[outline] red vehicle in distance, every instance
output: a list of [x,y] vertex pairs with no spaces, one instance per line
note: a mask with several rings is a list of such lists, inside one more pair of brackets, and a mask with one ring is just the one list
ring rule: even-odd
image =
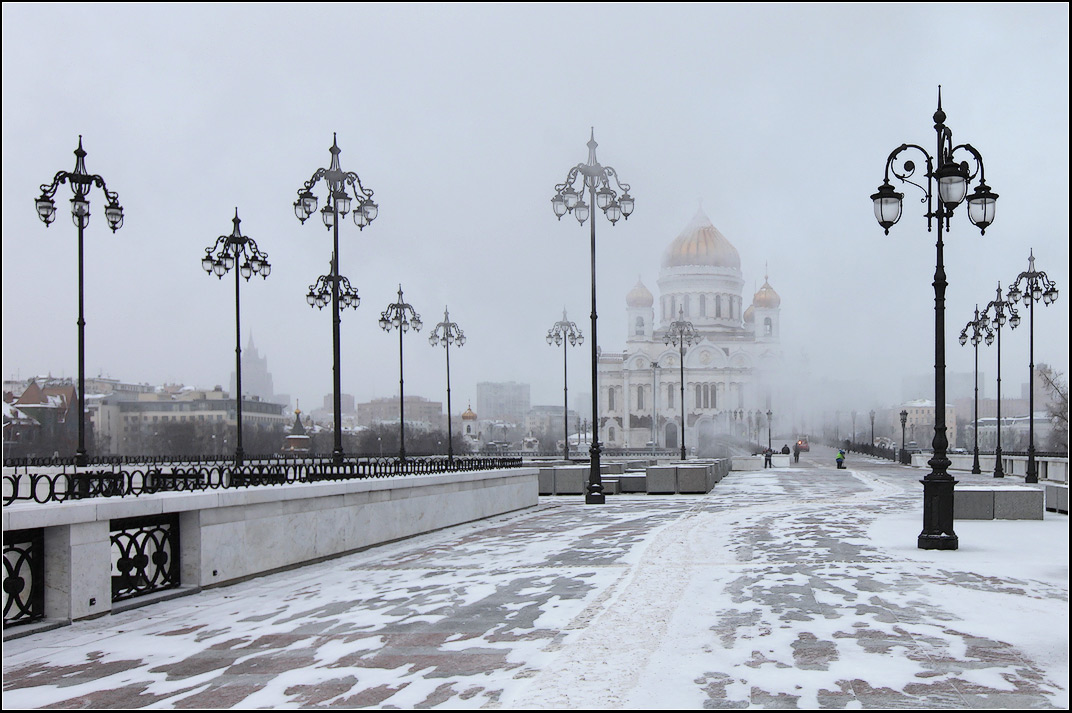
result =
[[797,441],[796,445],[799,451],[804,452],[810,452],[810,446],[807,437],[801,436]]

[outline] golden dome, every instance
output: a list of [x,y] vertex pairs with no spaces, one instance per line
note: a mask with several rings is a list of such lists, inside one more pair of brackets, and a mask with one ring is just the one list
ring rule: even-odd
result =
[[780,297],[776,292],[765,278],[765,284],[754,294],[753,304],[757,307],[771,309],[779,308],[780,303]]
[[649,308],[653,306],[654,300],[652,293],[645,287],[638,275],[638,282],[626,295],[627,306],[631,308]]
[[470,405],[462,415],[461,417],[463,421],[476,421],[478,418],[477,413],[473,412]]
[[712,224],[701,208],[689,224],[669,246],[663,256],[662,267],[695,266],[704,266],[740,269],[740,258],[736,249]]
[[750,324],[754,323],[755,316],[754,313],[754,306],[749,306],[745,311],[743,317],[744,323]]

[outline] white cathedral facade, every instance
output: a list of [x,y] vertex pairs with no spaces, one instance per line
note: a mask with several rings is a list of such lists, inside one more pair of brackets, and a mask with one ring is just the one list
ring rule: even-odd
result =
[[626,297],[628,333],[623,353],[602,353],[599,361],[600,437],[607,448],[679,448],[682,425],[681,370],[678,347],[664,342],[672,321],[683,319],[693,324],[696,336],[684,357],[684,422],[686,448],[694,453],[718,433],[766,438],[766,412],[770,407],[775,375],[784,360],[780,342],[780,298],[766,279],[762,287],[746,303],[739,253],[701,210],[665,250],[657,283],[658,299],[639,281]]

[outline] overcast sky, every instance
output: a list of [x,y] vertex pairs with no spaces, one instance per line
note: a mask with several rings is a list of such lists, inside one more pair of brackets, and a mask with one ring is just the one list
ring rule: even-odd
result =
[[[363,299],[342,321],[343,390],[361,400],[398,394],[398,340],[376,324],[400,284],[428,327],[406,338],[406,392],[444,401],[444,357],[426,338],[447,305],[469,340],[451,359],[454,407],[476,400],[477,381],[528,381],[534,404],[559,402],[562,355],[543,340],[563,309],[589,335],[589,229],[553,215],[549,199],[570,168],[583,160],[593,125],[601,159],[632,185],[636,213],[615,226],[598,217],[599,343],[606,352],[625,347],[625,296],[639,276],[655,294],[661,255],[700,206],[740,252],[747,304],[765,276],[782,297],[782,343],[791,362],[806,356],[813,377],[870,379],[886,384],[858,408],[881,407],[900,397],[901,376],[932,371],[934,234],[927,235],[919,191],[907,185],[903,220],[884,237],[868,199],[882,180],[887,155],[903,142],[934,148],[933,118],[939,84],[954,141],[977,147],[998,200],[996,222],[982,237],[959,208],[947,240],[949,369],[971,371],[971,351],[955,341],[973,311],[1026,267],[1030,248],[1062,292],[1056,305],[1037,309],[1035,361],[1068,365],[1068,5],[433,5],[4,5],[3,11],[3,378],[77,374],[77,232],[70,220],[66,185],[57,194],[58,220],[47,229],[36,217],[32,201],[58,170],[71,170],[80,133],[89,167],[120,195],[127,222],[114,236],[106,227],[101,193],[94,189],[86,245],[86,371],[127,381],[227,387],[234,360],[234,283],[205,275],[199,260],[239,209],[243,231],[268,252],[273,274],[242,284],[242,327],[267,357],[277,390],[316,408],[331,391],[331,319],[304,303],[308,286],[329,269],[330,235],[316,217],[301,226],[291,210],[298,188],[328,160],[333,132],[337,132],[342,164],[375,192],[380,217],[360,233],[349,218],[340,230],[340,265]],[[1016,395],[1027,374],[1027,318],[1003,339],[1004,385]],[[571,391],[588,391],[587,344],[571,352]],[[980,354],[982,370],[994,374],[994,347]]]

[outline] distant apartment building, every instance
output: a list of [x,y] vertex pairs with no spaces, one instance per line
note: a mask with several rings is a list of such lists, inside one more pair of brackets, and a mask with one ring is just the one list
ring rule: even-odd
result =
[[579,429],[579,417],[576,411],[569,410],[566,416],[567,420],[566,424],[563,423],[563,406],[541,405],[532,407],[526,416],[525,423],[526,434],[537,435],[550,433],[556,437],[564,438],[565,428],[568,423],[571,434]]
[[[930,448],[935,432],[935,418],[936,410],[934,401],[926,400],[916,400],[904,404],[902,408],[907,412],[907,418],[905,426],[905,432],[907,440],[916,442],[919,448]],[[946,435],[950,447],[954,446],[957,442],[956,407],[951,404],[946,404],[945,411]]]
[[[211,439],[215,434],[218,439],[224,438],[223,431],[216,435],[214,427],[235,427],[237,416],[235,399],[222,389],[204,390],[186,388],[176,394],[164,392],[138,394],[134,399],[126,395],[114,394],[99,399],[87,409],[96,435],[96,451],[101,454],[129,454],[142,452],[147,441],[159,436],[168,426],[187,424],[197,431],[191,437]],[[242,401],[244,435],[255,429],[284,429],[290,425],[290,420],[283,412],[285,406],[253,398]],[[208,446],[221,444],[205,444],[204,453],[227,449]],[[234,443],[227,446],[233,450]]]
[[[430,430],[438,430],[445,429],[446,423],[442,402],[435,401],[419,396],[406,396],[404,400],[405,423],[415,425]],[[398,397],[377,398],[357,405],[358,425],[365,427],[385,423],[398,423],[401,415],[400,402]]]
[[503,421],[520,425],[524,424],[526,416],[531,409],[530,394],[530,385],[514,382],[479,382],[477,386],[477,410],[482,420]]

